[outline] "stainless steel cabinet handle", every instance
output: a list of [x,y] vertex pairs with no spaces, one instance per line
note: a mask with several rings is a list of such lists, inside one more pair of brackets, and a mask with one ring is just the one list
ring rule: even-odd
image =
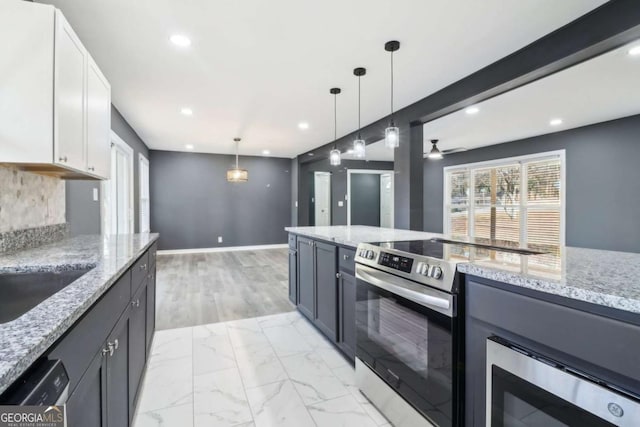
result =
[[67,156],[61,156],[60,158],[59,156],[59,161],[62,162],[67,162]]
[[346,260],[347,260],[351,257],[349,255],[345,254],[344,256],[343,254],[343,259]]
[[95,171],[95,167],[88,167],[88,170],[91,171]]
[[339,273],[336,273],[336,278],[338,278],[338,280],[341,276],[341,273],[337,272]]
[[133,307],[139,307],[140,303],[140,300],[138,299],[134,301],[131,301],[132,308]]
[[116,339],[114,341],[114,346],[115,350],[117,350],[119,346],[119,341],[120,340]]
[[108,354],[109,353],[109,349],[105,348],[102,349],[102,354],[103,356]]
[[115,349],[114,347],[114,343],[108,342],[107,345],[109,356],[112,357],[114,353]]
[[144,265],[140,265],[140,269],[142,270],[146,270],[147,268],[147,264],[142,264]]

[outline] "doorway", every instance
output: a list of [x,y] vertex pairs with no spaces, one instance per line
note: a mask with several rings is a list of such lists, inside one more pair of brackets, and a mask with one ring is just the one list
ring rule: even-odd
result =
[[327,226],[331,225],[331,172],[314,172],[314,195],[313,197],[315,226]]
[[348,170],[347,181],[347,225],[364,225],[389,228],[393,228],[394,215],[393,206],[393,171],[385,170]]
[[112,131],[111,136],[111,164],[110,179],[103,182],[102,190],[103,194],[103,213],[102,230],[103,234],[129,234],[134,232],[133,197],[134,155],[134,150]]

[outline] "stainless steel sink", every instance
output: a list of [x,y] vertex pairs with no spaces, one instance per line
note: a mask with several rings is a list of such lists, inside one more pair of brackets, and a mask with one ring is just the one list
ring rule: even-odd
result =
[[59,272],[10,273],[6,273],[0,274],[0,323],[5,323],[13,320],[19,317],[49,297],[67,286],[89,271],[91,269],[79,269]]

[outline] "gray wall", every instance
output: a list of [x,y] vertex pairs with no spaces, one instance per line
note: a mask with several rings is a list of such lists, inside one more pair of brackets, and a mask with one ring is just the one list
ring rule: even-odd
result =
[[[100,194],[101,187],[100,181],[66,181],[66,203],[67,221],[70,225],[71,235],[86,234],[99,234],[101,230],[100,201],[93,200],[93,189],[97,188]],[[139,232],[139,171],[138,156],[140,152],[148,159],[149,151],[146,145],[112,104],[111,109],[111,129],[134,150],[134,220],[135,232]]]
[[443,232],[443,167],[562,149],[566,149],[566,245],[571,246],[612,250],[640,252],[640,115],[570,130],[448,155],[440,162],[424,160],[424,231]]
[[[330,165],[328,159],[320,161],[302,164],[299,168],[298,209],[298,224],[301,226],[309,225],[310,206],[310,202],[312,182],[312,173],[316,171],[322,171],[331,172],[332,220],[332,225],[347,225],[347,210],[345,196],[347,193],[347,169],[393,170],[393,162],[368,161],[360,160],[343,160],[341,165],[337,167]],[[337,206],[340,200],[345,202],[342,207]]]
[[358,173],[351,175],[351,225],[357,225],[380,226],[380,174],[362,174]]
[[[281,244],[287,242],[287,235],[283,228],[291,222],[291,159],[244,156],[240,156],[240,166],[249,170],[249,182],[240,184],[226,182],[226,170],[234,164],[234,156],[224,155],[161,151],[150,150],[151,231],[160,232],[159,249],[184,249],[273,244]],[[223,243],[218,243],[217,236],[223,236]]]

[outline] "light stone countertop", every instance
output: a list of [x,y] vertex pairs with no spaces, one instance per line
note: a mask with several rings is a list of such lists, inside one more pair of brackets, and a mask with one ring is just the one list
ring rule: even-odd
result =
[[8,387],[85,313],[137,259],[147,249],[157,240],[158,234],[148,234],[117,235],[107,236],[91,235],[74,237],[32,249],[0,255],[0,273],[58,271],[91,268],[91,270],[70,284],[15,320],[0,325],[0,394]]
[[[556,255],[522,255],[493,251],[498,256],[486,257],[487,250],[479,249],[477,253],[483,252],[483,256],[472,256],[468,259],[450,259],[458,262],[457,267],[459,272],[516,286],[633,313],[640,314],[640,254],[570,247],[561,247]],[[337,243],[355,248],[359,243],[387,241],[414,240],[435,238],[456,239],[441,234],[362,226],[329,226],[327,227],[289,227],[285,229],[289,232]]]

